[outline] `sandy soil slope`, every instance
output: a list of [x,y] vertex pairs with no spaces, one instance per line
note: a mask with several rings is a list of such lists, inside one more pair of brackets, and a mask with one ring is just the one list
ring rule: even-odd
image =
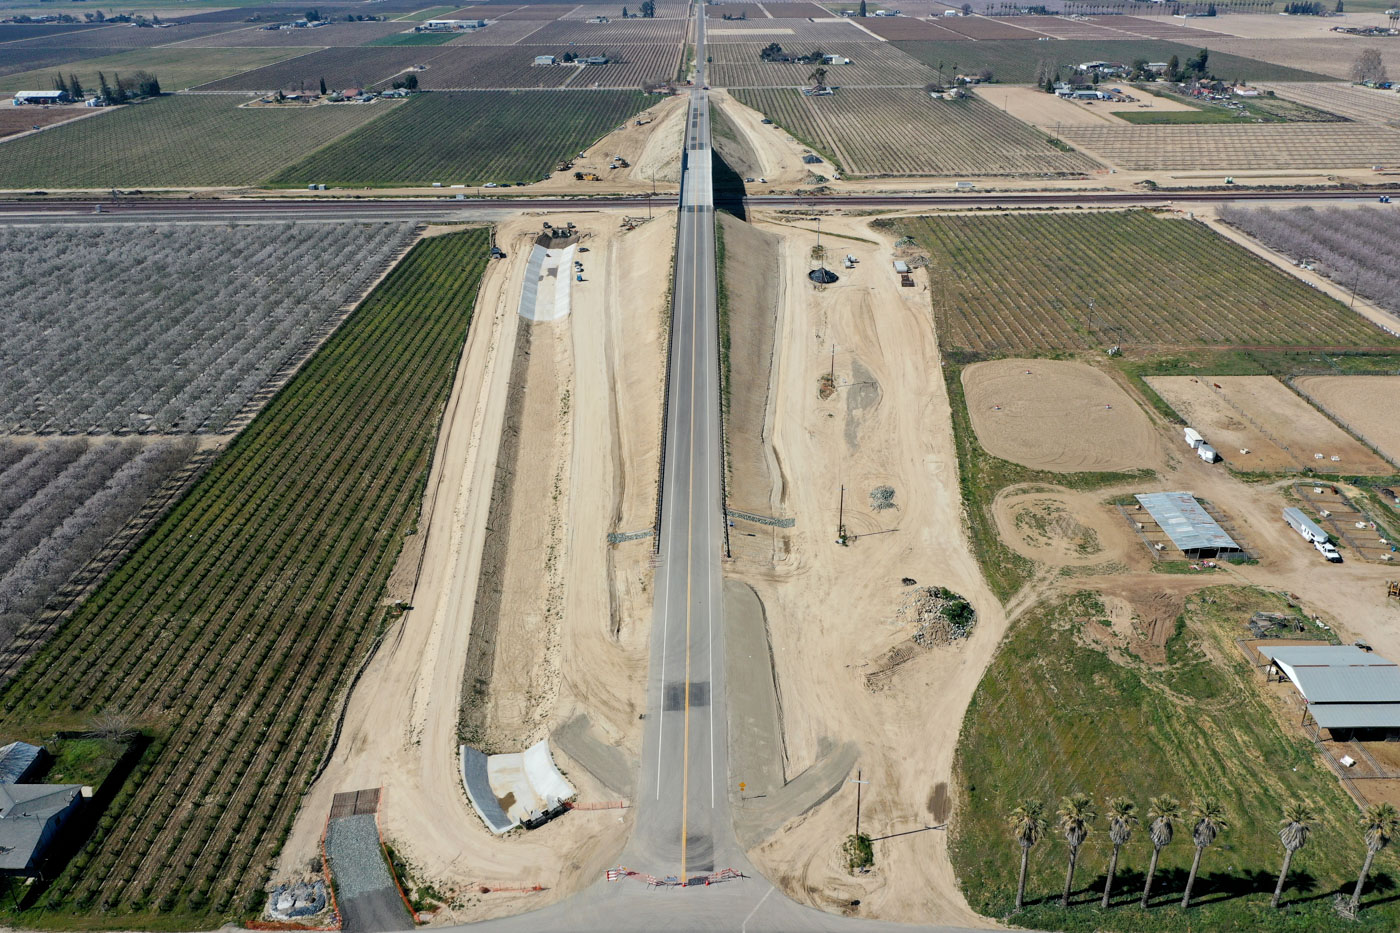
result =
[[[822,228],[880,243],[840,242],[863,262],[836,284],[818,292],[806,278],[813,236],[779,224],[758,224],[778,238],[783,277],[778,323],[772,447],[785,483],[784,507],[797,521],[775,548],[747,543],[748,523],[736,522],[732,575],[751,584],[764,603],[775,661],[789,777],[828,757],[834,744],[855,741],[864,787],[862,829],[876,836],[934,825],[948,819],[948,782],[962,713],[1007,623],[1002,608],[986,589],[962,534],[950,418],[926,289],[901,289],[887,262],[893,244],[859,220],[831,219]],[[767,876],[800,901],[838,912],[860,899],[859,915],[894,920],[983,925],[961,899],[947,858],[943,831],[932,830],[876,843],[877,872],[854,880],[838,865],[837,848],[854,820],[855,788],[843,784],[829,800],[792,819],[750,854]],[[867,678],[910,633],[892,621],[908,590],[900,581],[906,575],[925,585],[943,584],[968,596],[981,615],[974,635],[961,645],[922,651],[872,691]],[[845,523],[860,536],[849,549],[834,544],[841,484],[846,485]],[[870,491],[880,485],[894,486],[894,509],[873,510]],[[819,380],[831,370],[834,343],[836,389],[823,399]]]
[[[593,213],[521,219],[501,226],[496,237],[511,258],[492,265],[477,305],[476,316],[444,422],[424,505],[422,563],[413,573],[401,567],[397,579],[414,578],[412,609],[390,630],[349,701],[340,742],[325,773],[307,796],[279,865],[279,874],[295,874],[313,857],[332,793],[383,785],[382,831],[405,854],[419,878],[454,896],[454,907],[438,912],[437,922],[458,922],[509,913],[565,896],[592,881],[626,841],[628,810],[575,811],[534,832],[492,838],[468,806],[457,772],[458,710],[491,494],[505,412],[512,349],[522,321],[516,310],[526,257],[541,220],[574,220],[585,233],[590,272],[575,290],[571,316],[553,325],[571,357],[569,444],[551,430],[554,463],[536,464],[551,476],[564,469],[572,479],[559,504],[547,499],[533,508],[557,507],[565,530],[557,546],[558,644],[531,656],[521,675],[557,670],[557,698],[543,697],[545,728],[588,714],[595,743],[635,759],[641,744],[636,715],[643,703],[648,613],[649,548],[644,540],[610,548],[605,537],[625,521],[646,527],[654,485],[661,382],[661,319],[669,268],[645,260],[670,248],[674,215],[667,214],[629,234],[617,230],[618,216]],[[583,764],[556,753],[586,803],[618,799],[618,794],[592,776]],[[544,893],[478,892],[480,884],[496,888],[545,886]],[[539,520],[522,506],[520,521]],[[497,705],[498,721],[510,711]]]

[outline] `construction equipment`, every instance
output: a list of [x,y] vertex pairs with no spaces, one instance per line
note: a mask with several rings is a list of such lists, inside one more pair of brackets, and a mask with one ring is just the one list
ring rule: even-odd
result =
[[1387,581],[1387,597],[1390,598],[1400,599],[1400,581]]

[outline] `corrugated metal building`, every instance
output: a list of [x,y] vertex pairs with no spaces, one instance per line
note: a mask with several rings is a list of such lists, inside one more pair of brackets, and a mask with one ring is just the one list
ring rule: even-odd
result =
[[1201,506],[1189,492],[1163,492],[1135,495],[1137,500],[1167,535],[1174,545],[1188,557],[1194,559],[1239,556],[1244,555],[1244,551]]
[[1400,730],[1400,665],[1353,646],[1264,646],[1257,649],[1269,662],[1269,673],[1292,683],[1306,704],[1308,712],[1319,727],[1327,729],[1338,739],[1347,739],[1356,731],[1394,733]]

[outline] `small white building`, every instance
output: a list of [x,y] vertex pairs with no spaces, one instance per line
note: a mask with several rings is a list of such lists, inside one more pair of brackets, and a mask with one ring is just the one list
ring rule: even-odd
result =
[[907,262],[900,260],[894,260],[893,265],[894,271],[899,274],[906,274],[910,273],[910,268]]
[[533,66],[553,66],[556,62],[556,57],[552,55],[538,55],[534,57]]
[[823,64],[832,65],[847,65],[852,63],[849,58],[836,54],[823,54]]
[[1204,442],[1204,438],[1199,432],[1189,426],[1184,429],[1184,437],[1186,442],[1191,449],[1198,449]]

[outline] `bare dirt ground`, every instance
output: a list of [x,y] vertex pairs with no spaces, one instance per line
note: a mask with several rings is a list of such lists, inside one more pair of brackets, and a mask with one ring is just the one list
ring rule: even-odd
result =
[[1400,384],[1398,376],[1305,376],[1294,380],[1294,385],[1323,409],[1371,444],[1394,463],[1400,464]]
[[[540,696],[546,729],[586,712],[599,741],[634,759],[639,752],[649,603],[646,542],[609,547],[605,537],[623,521],[646,525],[654,483],[661,382],[661,317],[669,268],[646,260],[670,246],[675,220],[669,213],[631,233],[617,231],[618,217],[602,212],[520,219],[499,227],[496,238],[511,258],[493,264],[485,280],[435,456],[424,505],[422,561],[415,574],[399,568],[396,578],[414,577],[412,608],[391,628],[350,698],[339,743],[323,776],[310,790],[279,864],[279,875],[295,875],[312,859],[333,792],[382,785],[381,819],[385,837],[405,854],[418,880],[432,883],[453,901],[433,922],[462,922],[510,913],[566,896],[593,880],[625,842],[630,820],[627,810],[575,811],[537,831],[493,838],[468,806],[457,771],[458,712],[490,501],[506,409],[507,383],[520,319],[516,309],[529,246],[541,220],[574,221],[589,234],[591,274],[575,291],[571,316],[553,326],[575,365],[567,377],[570,402],[567,433],[553,421],[545,430],[555,461],[538,465],[551,478],[564,469],[571,480],[558,501],[523,503],[510,521],[531,524],[556,507],[564,528],[557,547],[558,572],[550,584],[561,600],[556,647],[534,653],[518,675],[527,681],[556,668],[557,697]],[[556,751],[557,758],[585,802],[617,798],[579,763]],[[537,884],[548,889],[540,893],[503,891]],[[513,711],[498,703],[493,709],[501,723]]]
[[1272,471],[1309,468],[1328,473],[1386,475],[1395,468],[1348,434],[1273,377],[1182,376],[1178,377],[1148,377],[1148,383],[1219,452],[1226,463],[1239,470]]
[[1188,111],[1194,109],[1178,101],[1134,90],[1133,95],[1140,97],[1137,103],[1090,102],[1069,100],[1033,87],[1006,85],[982,85],[973,89],[975,94],[1020,120],[1053,134],[1057,125],[1074,125],[1127,124],[1117,112],[1148,109],[1156,111]]
[[[619,128],[605,136],[574,159],[572,168],[555,172],[546,180],[522,187],[523,191],[532,194],[559,192],[596,194],[606,192],[635,192],[650,191],[652,186],[651,172],[655,171],[657,183],[667,183],[673,188],[679,181],[679,153],[687,101],[683,94],[666,99],[629,119]],[[574,172],[599,174],[601,182],[575,180]],[[613,156],[620,156],[629,162],[630,168],[610,168]],[[637,127],[635,120],[651,121]]]
[[1148,466],[1160,458],[1158,436],[1138,404],[1107,375],[1087,364],[1061,361],[1011,359],[978,363],[964,369],[962,377],[969,413],[980,444],[990,454],[1031,468],[1067,472],[1119,470]]
[[[1005,627],[1006,615],[984,584],[963,537],[946,389],[936,364],[937,346],[926,289],[901,289],[887,266],[894,244],[859,219],[831,219],[822,229],[879,241],[879,246],[840,241],[863,262],[834,285],[818,292],[806,278],[812,235],[760,221],[756,226],[776,238],[783,271],[771,419],[773,453],[784,478],[784,507],[798,520],[777,549],[755,546],[739,535],[729,573],[751,584],[764,603],[775,660],[789,775],[822,761],[834,742],[855,741],[864,780],[862,830],[877,836],[932,825],[949,817],[948,783],[963,711]],[[945,833],[933,830],[876,842],[877,872],[855,880],[837,863],[837,848],[853,817],[854,788],[847,787],[786,825],[750,852],[757,866],[791,896],[825,910],[840,911],[859,898],[858,914],[890,920],[986,925],[963,901],[947,858]],[[974,635],[958,645],[922,650],[873,694],[864,677],[890,648],[909,639],[907,627],[894,624],[907,575],[923,585],[945,585],[968,597],[980,613]],[[841,484],[847,488],[845,521],[859,536],[849,549],[834,544]],[[869,492],[881,485],[893,486],[895,508],[876,510]],[[830,370],[832,344],[836,346],[836,390],[822,399],[818,379]]]
[[1017,485],[1002,490],[994,500],[993,510],[1000,537],[1006,544],[1025,556],[1050,566],[1063,566],[1148,569],[1150,561],[1127,524],[1113,507],[1104,503],[1102,494],[1078,492],[1059,486]]
[[1331,31],[1334,26],[1358,27],[1369,26],[1386,26],[1387,20],[1383,13],[1348,12],[1339,17],[1296,16],[1245,14],[1227,14],[1213,19],[1173,21],[1178,25],[1193,28],[1207,29],[1246,39],[1283,39],[1336,38],[1342,35]]
[[[802,161],[802,157],[809,150],[786,132],[775,125],[762,123],[763,115],[733,99],[727,92],[716,90],[711,92],[711,100],[743,137],[757,164],[755,178],[765,178],[769,186],[789,186],[802,183],[809,173],[808,168]],[[757,183],[748,187],[752,191],[764,188]]]
[[1400,67],[1400,46],[1392,40],[1376,39],[1333,33],[1305,38],[1268,38],[1248,39],[1203,37],[1199,43],[1209,49],[1252,58],[1348,80],[1353,62],[1364,48],[1373,47],[1380,50],[1383,63],[1392,74]]

